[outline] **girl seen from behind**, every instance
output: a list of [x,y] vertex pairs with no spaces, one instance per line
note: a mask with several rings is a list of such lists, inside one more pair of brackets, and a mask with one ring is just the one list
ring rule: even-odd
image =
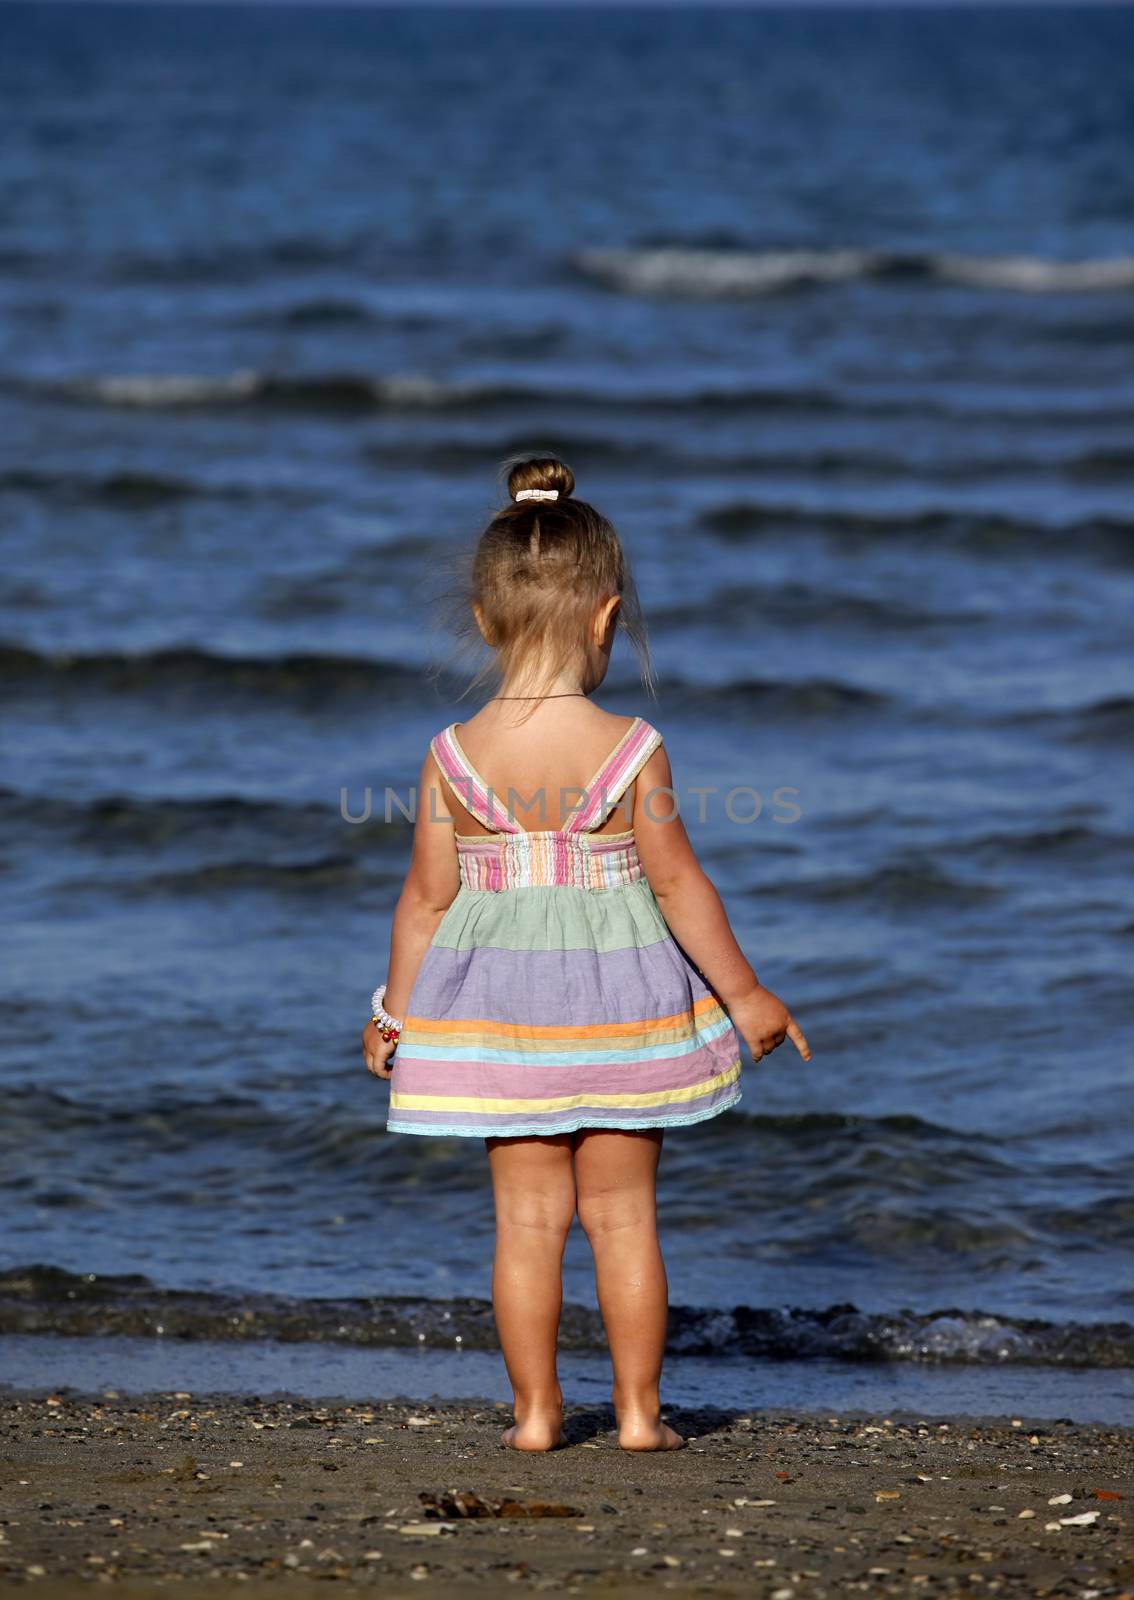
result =
[[782,1000],[762,985],[735,940],[718,893],[701,868],[683,826],[662,734],[641,716],[617,716],[593,703],[620,629],[635,646],[649,686],[649,659],[636,595],[618,536],[601,513],[575,496],[571,469],[551,455],[511,464],[508,501],[483,530],[473,558],[467,608],[490,652],[497,692],[466,722],[450,724],[432,739],[421,768],[411,862],[393,919],[387,980],[376,992],[361,1046],[368,1070],[391,1081],[388,1132],[485,1139],[497,1220],[491,1292],[516,1420],[503,1436],[506,1445],[536,1452],[562,1444],[563,1403],[556,1362],[563,1250],[576,1213],[594,1253],[597,1295],[611,1354],[619,1443],[627,1450],[675,1449],[684,1441],[662,1420],[659,1387],[667,1321],[667,1280],[657,1237],[655,1183],[664,1131],[708,1119],[736,1104],[741,1094],[739,1035],[757,1061],[789,1038],[805,1061],[810,1047]]

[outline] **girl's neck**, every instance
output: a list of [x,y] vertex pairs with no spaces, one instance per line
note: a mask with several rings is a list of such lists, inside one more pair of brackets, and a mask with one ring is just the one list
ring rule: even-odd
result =
[[577,674],[563,673],[549,680],[540,681],[532,678],[505,680],[493,698],[506,699],[537,699],[551,697],[585,696],[586,692],[581,683]]

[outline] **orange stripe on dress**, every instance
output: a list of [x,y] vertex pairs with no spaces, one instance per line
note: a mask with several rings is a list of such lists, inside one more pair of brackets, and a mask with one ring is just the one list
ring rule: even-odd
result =
[[662,1017],[641,1021],[584,1025],[547,1025],[502,1023],[479,1019],[445,1020],[405,1017],[403,1032],[412,1023],[414,1030],[438,1035],[481,1032],[507,1037],[533,1037],[590,1039],[632,1034],[644,1034],[660,1028],[678,1026],[691,1014],[698,1017],[714,1010],[723,1010],[718,999],[711,995],[699,998],[691,1008]]

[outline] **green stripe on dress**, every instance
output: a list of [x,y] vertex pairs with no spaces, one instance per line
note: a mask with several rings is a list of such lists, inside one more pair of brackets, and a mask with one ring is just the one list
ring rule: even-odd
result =
[[450,949],[465,950],[489,947],[518,950],[555,950],[584,949],[606,951],[647,947],[664,941],[671,936],[646,877],[631,884],[607,890],[582,889],[558,885],[527,886],[503,892],[470,889],[462,885],[436,930],[432,943]]

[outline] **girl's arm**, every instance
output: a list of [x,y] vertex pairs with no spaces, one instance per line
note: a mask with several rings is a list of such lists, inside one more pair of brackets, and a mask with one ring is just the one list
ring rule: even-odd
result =
[[762,986],[734,937],[718,891],[701,867],[685,829],[673,792],[671,769],[664,746],[659,746],[637,775],[633,806],[633,824],[639,856],[646,876],[672,934],[722,1001],[756,1061],[789,1037],[805,1061],[812,1055],[802,1031],[780,999]]
[[[421,767],[411,861],[393,916],[384,1009],[402,1021],[420,963],[440,921],[456,895],[459,885],[459,871],[453,837],[453,820],[447,804],[444,780],[430,750]],[[364,1057],[369,1070],[383,1079],[391,1076],[389,1060],[395,1049],[394,1041],[384,1042],[374,1022],[368,1022],[362,1037]]]

